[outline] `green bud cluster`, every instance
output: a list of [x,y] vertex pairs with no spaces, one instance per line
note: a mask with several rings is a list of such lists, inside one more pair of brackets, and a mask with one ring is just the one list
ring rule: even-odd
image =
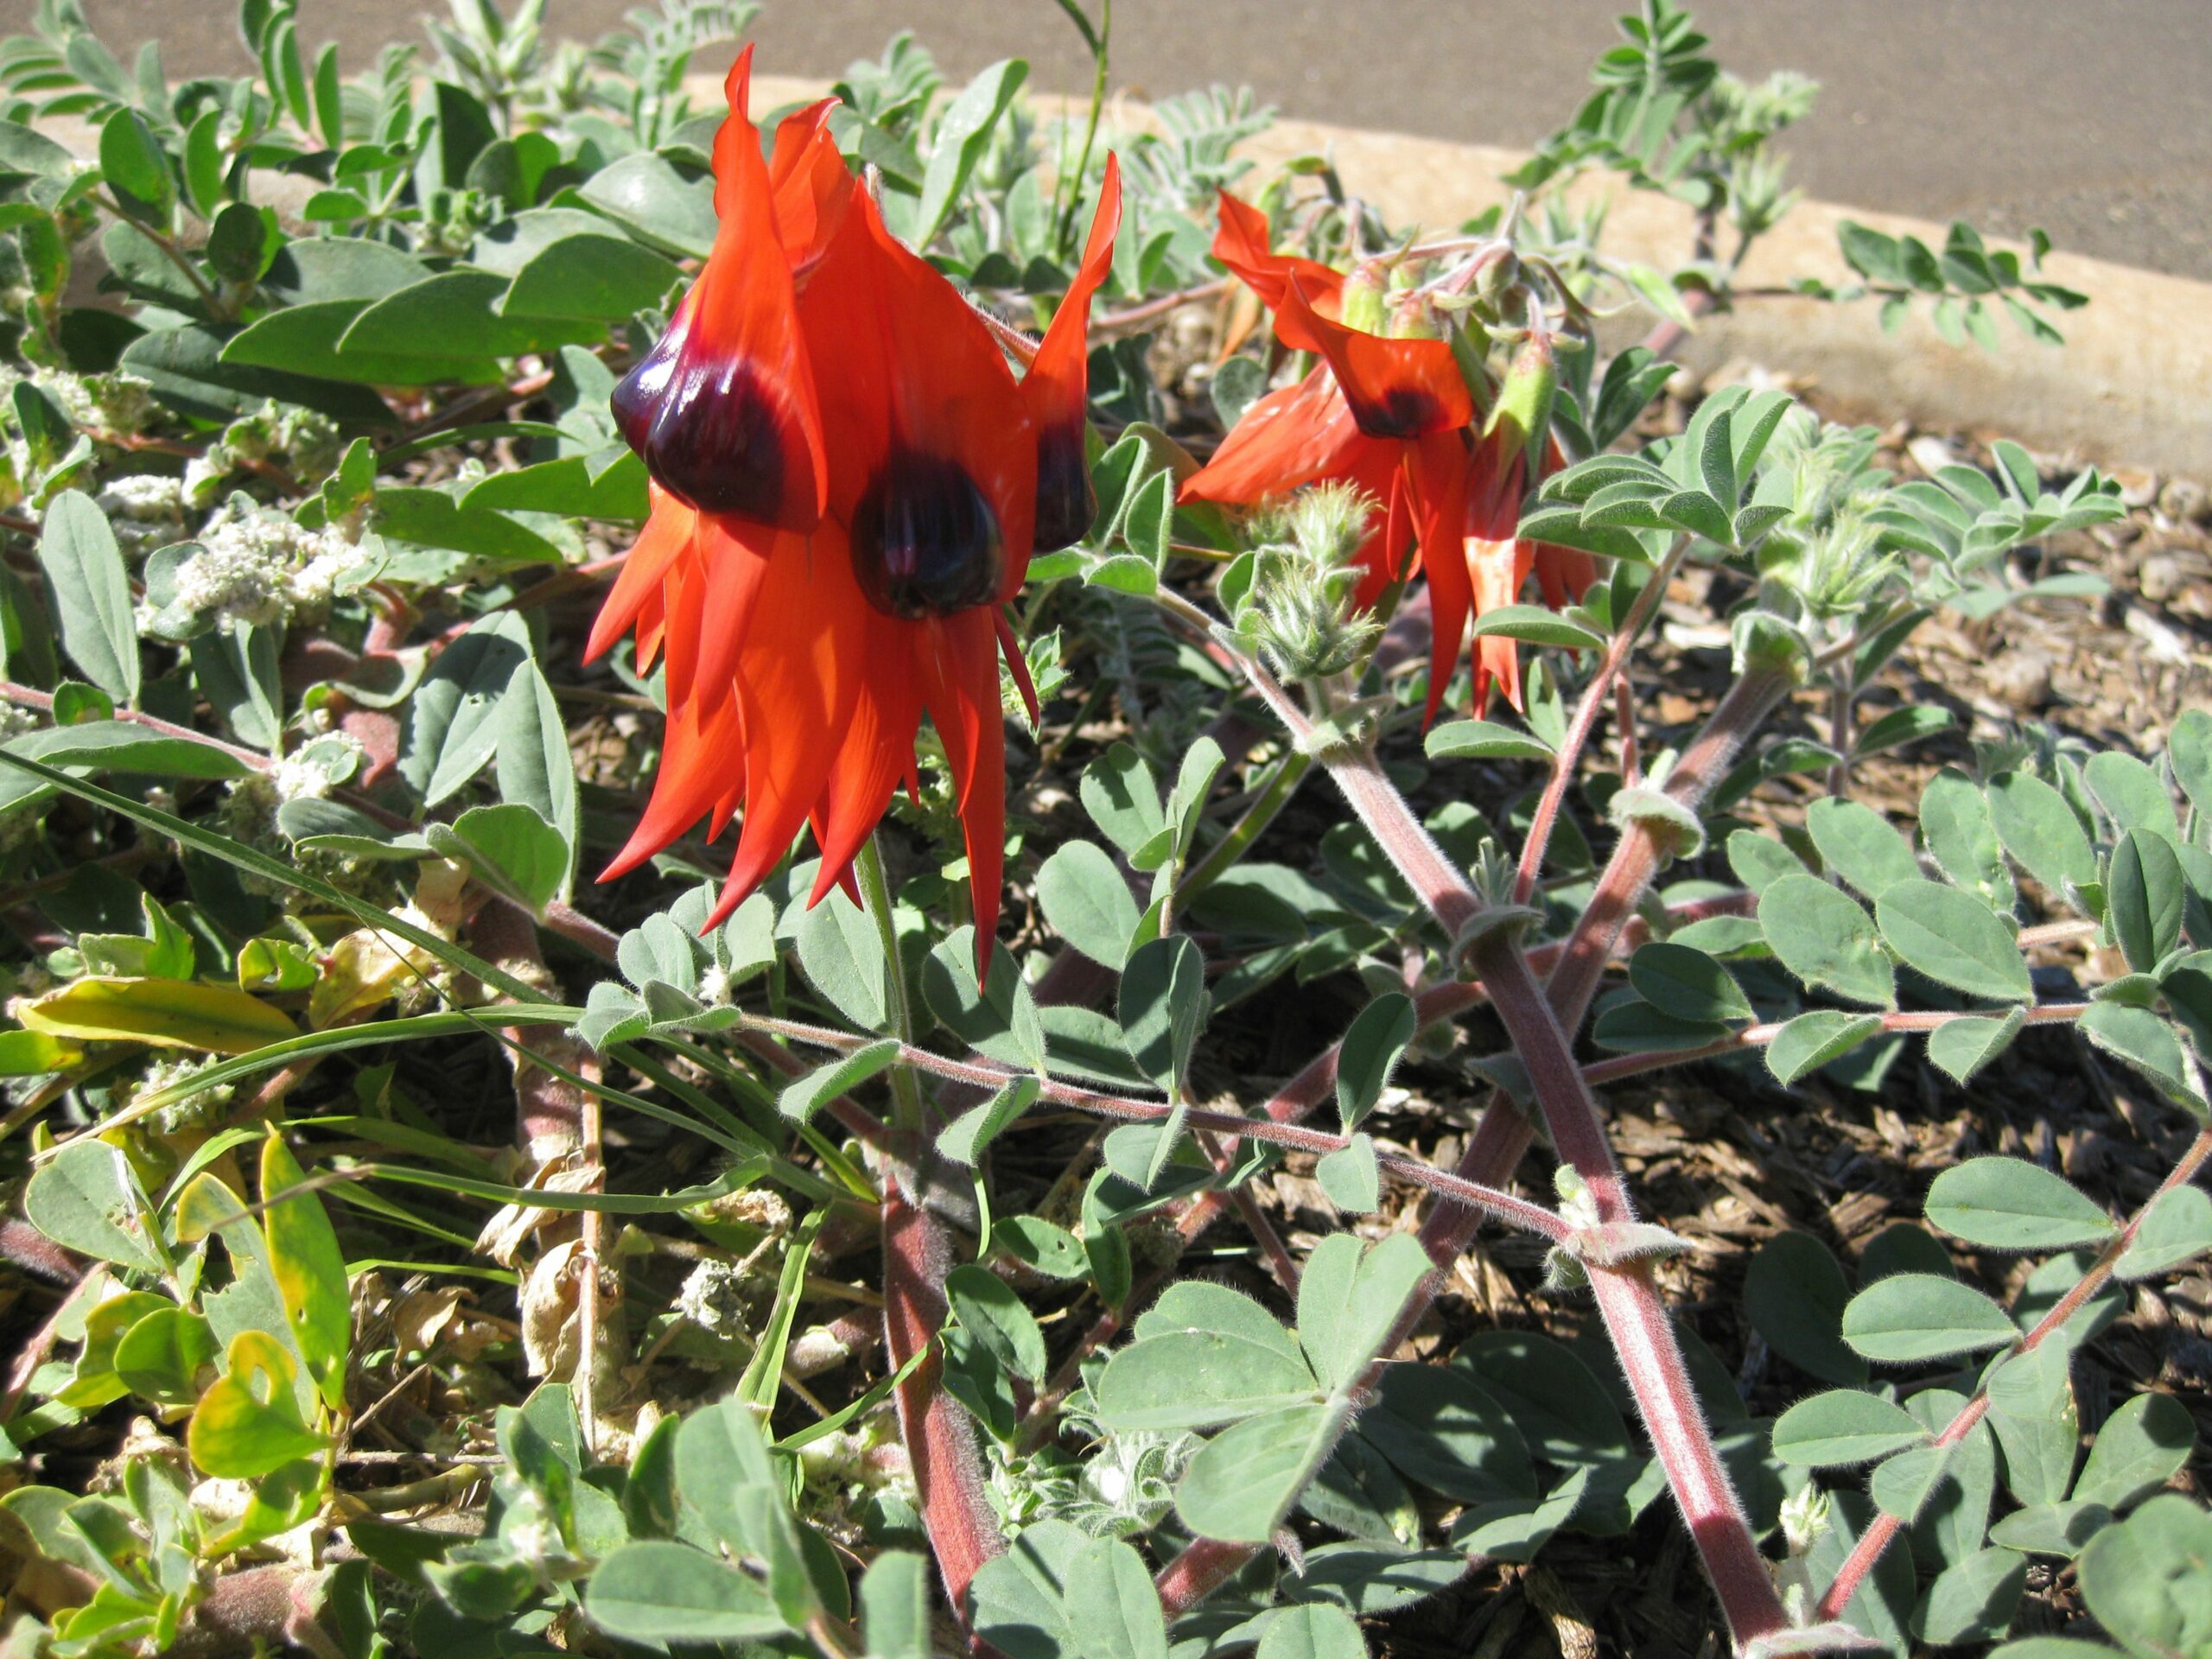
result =
[[1235,617],[1236,632],[1286,679],[1326,677],[1349,671],[1363,659],[1380,629],[1373,617],[1355,611],[1351,600],[1361,573],[1357,557],[1376,508],[1371,498],[1348,483],[1329,483],[1300,493],[1262,512],[1255,519],[1253,577]]

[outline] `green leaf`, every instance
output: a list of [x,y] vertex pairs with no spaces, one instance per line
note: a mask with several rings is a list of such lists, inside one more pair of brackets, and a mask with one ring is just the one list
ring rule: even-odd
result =
[[859,1589],[859,1605],[866,1659],[931,1659],[932,1649],[931,1625],[931,1573],[923,1556],[908,1550],[887,1549],[877,1554],[862,1576]]
[[984,1150],[1002,1130],[1020,1117],[1038,1098],[1041,1086],[1036,1076],[1013,1078],[982,1104],[971,1109],[950,1123],[938,1136],[938,1148],[941,1154],[955,1162],[973,1167],[978,1164]]
[[1825,798],[1815,803],[1807,814],[1806,829],[1821,856],[1834,870],[1869,900],[1878,899],[1891,886],[1919,878],[1920,868],[1904,838],[1882,816],[1859,803]]
[[1434,1268],[1425,1249],[1408,1234],[1395,1231],[1369,1249],[1353,1234],[1335,1234],[1325,1239],[1311,1252],[1299,1285],[1299,1340],[1316,1375],[1332,1389],[1345,1386],[1378,1357],[1408,1299]]
[[1383,1367],[1374,1403],[1363,1414],[1356,1430],[1408,1478],[1431,1490],[1470,1503],[1535,1497],[1537,1486],[1526,1442],[1505,1408],[1463,1369],[1399,1361]]
[[1955,769],[1947,768],[1930,779],[1921,795],[1920,829],[1929,850],[1942,870],[1959,886],[1980,894],[1999,911],[2009,914],[2014,901],[2014,889],[1986,796],[1974,781]]
[[[547,898],[568,895],[574,851],[580,841],[578,793],[567,729],[550,685],[534,660],[518,667],[500,697],[493,716],[493,760],[501,800],[532,809],[560,837],[561,851],[556,881]],[[540,867],[553,866],[550,846],[544,849]]]
[[2093,1002],[2077,1021],[2077,1028],[2092,1044],[2146,1075],[2171,1099],[2202,1120],[2208,1116],[2208,1104],[2201,1090],[2200,1075],[2171,1027],[2151,1011],[2110,1000]]
[[1979,1351],[2018,1341],[2019,1332],[2002,1308],[1980,1293],[1956,1281],[1934,1274],[1907,1273],[1885,1278],[1860,1291],[1846,1308],[1841,1326],[1842,1338],[1864,1357],[1880,1363],[1905,1363]]
[[1081,1613],[1083,1659],[1168,1659],[1168,1637],[1162,1605],[1144,1560],[1131,1545],[1115,1536],[1096,1539],[1070,1563],[1065,1585],[1067,1601]]
[[989,1245],[994,1252],[1002,1254],[1046,1276],[1069,1281],[1083,1278],[1087,1271],[1087,1262],[1081,1241],[1064,1229],[1038,1216],[1015,1216],[999,1218],[993,1226]]
[[1042,1331],[1015,1291],[986,1267],[969,1262],[953,1268],[944,1280],[945,1294],[961,1324],[973,1333],[1003,1366],[1033,1382],[1043,1378],[1048,1361]]
[[808,981],[846,1020],[862,1030],[887,1030],[894,1002],[893,972],[875,921],[840,889],[834,888],[804,912],[798,929],[797,949],[799,963]]
[[1753,1020],[1755,1011],[1731,974],[1719,962],[1700,951],[1676,943],[1653,941],[1637,949],[1628,969],[1630,985],[1645,1001],[1675,1020],[1708,1024]]
[[1360,1215],[1373,1214],[1380,1206],[1380,1171],[1373,1140],[1363,1133],[1355,1133],[1346,1147],[1324,1155],[1316,1162],[1315,1177],[1332,1202],[1347,1213]]
[[1761,893],[1757,916],[1773,950],[1787,969],[1808,985],[1830,991],[1846,1000],[1887,1008],[1895,1007],[1894,974],[1872,922],[1858,903],[1819,878],[1806,874],[1786,874],[1771,881]]
[[1913,1630],[1923,1641],[1940,1646],[1992,1639],[2005,1633],[2024,1589],[2027,1563],[2017,1552],[1991,1547],[1969,1554],[1947,1567],[1929,1588],[1915,1613]]
[[1314,1377],[1301,1357],[1248,1334],[1224,1331],[1180,1331],[1141,1338],[1109,1359],[1095,1394],[1101,1420],[1117,1432],[1198,1428],[1225,1423],[1313,1400],[1318,1391]]
[[278,1135],[272,1131],[263,1141],[260,1170],[263,1221],[270,1264],[309,1374],[334,1412],[343,1408],[353,1313],[345,1260],[335,1233],[319,1198],[306,1186],[307,1176]]
[[140,660],[128,575],[114,535],[105,515],[87,495],[70,489],[56,495],[47,509],[37,548],[63,650],[91,681],[120,702],[136,702],[141,684]]
[[1471,759],[1550,760],[1554,753],[1550,747],[1529,734],[1495,722],[1478,719],[1446,722],[1431,728],[1425,741],[1425,753],[1432,759],[1467,758]]
[[123,1152],[96,1138],[74,1139],[33,1172],[23,1195],[24,1214],[41,1234],[69,1250],[149,1275],[165,1271],[166,1263],[149,1204]]
[[114,1357],[116,1376],[130,1391],[161,1405],[189,1407],[196,1404],[200,1391],[200,1373],[218,1362],[221,1350],[205,1316],[180,1307],[164,1307],[147,1313],[130,1326],[117,1346]]
[[2029,772],[2002,772],[1990,782],[1987,798],[1994,826],[2007,854],[2050,893],[2063,896],[2068,886],[2088,887],[2098,879],[2094,849],[2064,796],[2056,788]]
[[433,807],[461,789],[492,759],[499,741],[496,714],[511,683],[531,659],[526,626],[519,614],[504,611],[480,619],[444,650],[410,699],[397,762],[401,776]]
[[1352,1131],[1375,1106],[1404,1052],[1417,1033],[1418,1023],[1414,1001],[1402,991],[1386,991],[1363,1007],[1345,1033],[1339,1046],[1336,1085],[1340,1119],[1346,1132]]
[[2106,878],[2107,919],[2131,969],[2139,973],[2152,973],[2180,941],[2186,887],[2183,868],[2171,842],[2156,833],[2131,829],[2114,847]]
[[2171,1188],[2153,1201],[2114,1270],[2120,1278],[2131,1281],[2156,1276],[2212,1249],[2212,1193],[2190,1184]]
[[785,1634],[789,1628],[761,1582],[685,1543],[646,1540],[624,1544],[601,1561],[586,1585],[583,1607],[594,1624],[611,1635],[639,1642],[752,1642]]
[[99,166],[105,181],[124,198],[126,206],[143,205],[151,223],[167,225],[177,194],[162,143],[143,118],[134,110],[127,107],[114,111],[101,125],[99,144]]
[[1085,768],[1079,788],[1082,802],[1098,829],[1127,855],[1143,847],[1166,826],[1156,780],[1148,765],[1133,746],[1119,741]]
[[1781,1232],[1758,1249],[1747,1270],[1744,1291],[1745,1308],[1755,1329],[1780,1357],[1823,1382],[1849,1385],[1863,1383],[1869,1374],[1865,1362],[1841,1341],[1841,1319],[1852,1294],[1842,1269],[1825,1244],[1808,1232]]
[[1188,935],[1149,940],[1131,953],[1122,971],[1118,1005],[1125,1048],[1146,1076],[1171,1095],[1182,1092],[1197,1039],[1207,1020],[1209,1007],[1203,954]]
[[918,202],[914,209],[912,245],[926,250],[950,217],[968,180],[988,148],[991,134],[1027,75],[1028,67],[1024,60],[1002,60],[982,69],[943,112],[934,127],[931,152]]
[[438,855],[469,864],[477,880],[522,903],[534,915],[541,915],[567,881],[570,861],[568,843],[535,806],[518,803],[471,808],[449,825],[434,821],[424,826],[423,838]]
[[1475,638],[1499,636],[1535,645],[1584,651],[1600,651],[1608,644],[1605,637],[1542,606],[1512,604],[1492,607],[1476,620],[1471,629]]
[[1176,1492],[1177,1510],[1194,1535],[1228,1542],[1264,1545],[1328,1456],[1340,1427],[1340,1414],[1326,1405],[1309,1404],[1281,1409],[1237,1423],[1204,1446],[1190,1462]]
[[194,676],[201,691],[225,724],[243,741],[273,755],[281,753],[284,726],[283,696],[277,668],[278,632],[264,626],[219,626],[195,639],[190,650]]
[[202,1395],[190,1421],[186,1444],[194,1463],[206,1472],[221,1478],[257,1480],[292,1460],[318,1452],[327,1443],[325,1437],[307,1423],[293,1384],[297,1365],[290,1351],[267,1332],[246,1329],[230,1339],[225,1371]]
[[786,1489],[750,1406],[733,1393],[685,1418],[677,1441],[677,1480],[683,1500],[704,1522],[717,1542],[760,1560],[766,1568],[768,1594],[787,1625],[800,1626],[820,1607],[801,1531],[790,1509]]
[[1924,1208],[1928,1220],[1942,1230],[1974,1244],[1994,1250],[2055,1250],[2101,1241],[2118,1231],[2100,1206],[2059,1176],[2022,1159],[1993,1156],[1972,1160],[1940,1173],[1930,1186]]
[[1038,872],[1037,900],[1048,925],[1073,948],[1103,965],[1118,969],[1127,957],[1140,920],[1139,908],[1122,873],[1110,856],[1093,842],[1069,841],[1053,851]]
[[1930,978],[1974,996],[2020,1002],[2033,1001],[2033,983],[2012,931],[1981,898],[1947,884],[1915,878],[1888,888],[1876,903],[1882,938],[1907,964]]
[[1874,1014],[1855,1014],[1836,1010],[1816,1009],[1796,1016],[1785,1023],[1765,1049],[1765,1059],[1771,1074],[1786,1087],[1844,1055],[1882,1032],[1882,1019]]
[[550,355],[563,344],[591,344],[605,336],[597,324],[569,319],[502,313],[498,308],[509,286],[507,279],[490,272],[455,269],[434,276],[373,302],[346,330],[338,341],[340,354],[370,353],[439,359],[453,356],[454,345],[462,345],[468,359],[504,358],[534,353]]
[[925,1006],[958,1040],[1007,1065],[1042,1071],[1046,1060],[1046,1037],[1033,995],[1006,948],[993,943],[984,982],[977,983],[974,929],[965,925],[954,929],[924,957],[919,969],[919,987]]
[[2148,1391],[2126,1401],[2099,1427],[2091,1450],[2070,1496],[2075,1500],[2099,1503],[2117,1512],[2126,1510],[2168,1482],[2187,1465],[2195,1444],[2195,1424],[2187,1406],[2170,1395]]
[[2212,817],[2212,713],[2200,707],[2184,710],[2176,721],[2169,737],[2167,757],[2177,782],[2199,814]]
[[1939,705],[1909,704],[1886,713],[1867,725],[1853,746],[1853,755],[1860,756],[1880,753],[1947,731],[1955,723],[1952,711]]
[[2090,1541],[2075,1564],[2079,1580],[2094,1618],[2129,1651],[2145,1659],[2195,1658],[2202,1649],[2204,1631],[2212,1628],[2212,1586],[2205,1568],[2212,1558],[2212,1514],[2197,1501],[2176,1493],[2155,1496],[2126,1522],[2107,1528]]
[[2025,1024],[2025,1011],[2017,1007],[2000,1017],[1963,1017],[1948,1020],[1928,1033],[1927,1051],[1929,1062],[1961,1085],[2010,1046]]
[[2175,842],[2180,840],[2177,816],[2166,786],[2157,772],[2143,761],[2117,750],[2107,749],[2093,755],[2083,767],[2082,777],[2091,794],[2120,831],[2145,830]]
[[1328,1602],[1307,1602],[1281,1608],[1267,1617],[1256,1648],[1255,1659],[1365,1659],[1368,1646],[1360,1627],[1349,1612]]
[[897,1064],[902,1049],[898,1040],[887,1039],[865,1046],[817,1068],[785,1084],[779,1096],[779,1110],[785,1118],[800,1122],[808,1122],[827,1102],[862,1084]]
[[581,234],[562,238],[542,249],[517,273],[498,307],[502,315],[624,322],[637,312],[658,306],[683,276],[677,265],[628,238],[601,234]]
[[1872,1461],[1927,1440],[1928,1433],[1909,1413],[1886,1399],[1853,1389],[1840,1389],[1802,1400],[1776,1421],[1771,1434],[1774,1454],[1786,1464],[1811,1468],[1842,1467]]
[[1452,1357],[1452,1369],[1467,1371],[1510,1418],[1534,1455],[1548,1462],[1567,1465],[1601,1463],[1627,1453],[1630,1441],[1625,1424],[1606,1386],[1572,1349],[1547,1337],[1528,1332],[1493,1331],[1471,1335]]

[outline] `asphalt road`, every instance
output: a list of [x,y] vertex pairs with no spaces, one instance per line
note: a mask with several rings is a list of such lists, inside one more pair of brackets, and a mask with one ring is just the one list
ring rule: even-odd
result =
[[[1999,235],[2043,225],[2063,247],[2158,270],[2212,279],[2212,0],[1702,0],[1694,7],[1726,67],[1751,78],[1786,67],[1814,76],[1824,87],[1815,114],[1789,137],[1797,181],[1816,197],[1940,219],[1964,215]],[[1119,88],[1155,97],[1215,80],[1246,85],[1291,115],[1452,139],[1526,146],[1562,119],[1583,94],[1587,61],[1612,40],[1617,0],[1118,0],[1113,77]],[[768,0],[753,30],[763,72],[826,75],[877,51],[896,27],[912,27],[956,78],[1006,54],[1027,54],[1038,86],[1071,92],[1088,87],[1088,65],[1072,30],[1050,0]],[[171,74],[243,71],[232,0],[83,0],[109,42],[129,48],[157,37]],[[423,38],[408,18],[411,0],[304,0],[302,41],[337,40],[350,67],[391,38]],[[594,37],[639,0],[550,0],[550,26],[571,36]],[[32,0],[0,0],[0,31],[22,28]]]

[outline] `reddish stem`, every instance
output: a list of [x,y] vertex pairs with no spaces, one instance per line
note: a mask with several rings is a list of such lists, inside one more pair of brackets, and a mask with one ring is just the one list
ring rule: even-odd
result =
[[[951,1605],[965,1626],[964,1595],[968,1585],[984,1561],[1003,1552],[1005,1544],[990,1507],[972,1421],[941,1387],[942,1357],[933,1351],[897,1388],[898,1412],[926,1529]],[[894,1371],[931,1346],[947,1316],[941,1285],[952,1263],[945,1234],[936,1219],[888,1184],[882,1211],[886,1340],[889,1363]]]
[[[1716,1592],[1737,1649],[1787,1627],[1788,1617],[1710,1437],[1667,1313],[1646,1263],[1609,1266],[1590,1262],[1586,1267],[1601,1313],[1650,1439]],[[1473,947],[1475,963],[1526,1070],[1557,1151],[1585,1184],[1601,1224],[1631,1223],[1636,1217],[1597,1108],[1557,1016],[1514,941],[1496,931]]]
[[[1516,872],[1515,902],[1527,904],[1535,892],[1551,836],[1579,759],[1608,699],[1609,692],[1658,607],[1689,543],[1681,537],[1651,575],[1613,636],[1573,716],[1564,739],[1554,757],[1551,775],[1536,806]],[[1623,716],[1624,745],[1633,747],[1633,726]],[[1632,754],[1624,753],[1624,777],[1632,765]]]

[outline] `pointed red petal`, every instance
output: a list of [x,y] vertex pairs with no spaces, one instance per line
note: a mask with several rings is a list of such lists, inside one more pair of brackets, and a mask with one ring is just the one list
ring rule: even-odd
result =
[[1213,257],[1245,283],[1271,309],[1280,310],[1293,276],[1301,278],[1316,304],[1332,301],[1342,286],[1343,276],[1325,264],[1301,257],[1277,254],[1273,251],[1267,213],[1224,191],[1218,194],[1218,228],[1211,249]]
[[1278,332],[1287,343],[1321,353],[1342,388],[1362,431],[1376,437],[1408,439],[1469,425],[1474,418],[1473,403],[1450,345],[1442,340],[1390,339],[1353,329],[1319,314],[1302,281],[1294,275],[1287,284],[1279,312]]
[[648,600],[656,594],[671,563],[683,553],[691,539],[696,516],[692,510],[655,486],[648,484],[650,514],[594,625],[584,652],[587,663],[598,658],[637,621]]
[[1433,617],[1430,682],[1424,721],[1433,721],[1459,661],[1472,601],[1470,574],[1460,551],[1466,518],[1469,453],[1465,438],[1457,431],[1431,433],[1407,447],[1406,482],[1411,514],[1420,543],[1421,564],[1428,582]]
[[1054,550],[1080,541],[1096,514],[1096,503],[1084,453],[1087,421],[1087,330],[1090,302],[1110,270],[1122,213],[1122,186],[1117,156],[1109,154],[1100,196],[1078,272],[1048,328],[1021,386],[1037,436],[1037,518],[1033,546],[1039,551]]
[[779,124],[768,170],[779,236],[796,277],[802,281],[834,233],[851,198],[852,176],[828,126],[828,118],[839,101],[830,97],[792,114]]
[[750,67],[749,48],[729,73],[730,112],[715,138],[716,202],[720,222],[715,249],[666,334],[617,387],[612,401],[618,428],[664,488],[702,511],[734,513],[785,528],[806,530],[822,515],[827,468],[814,378],[796,322],[793,279],[779,235],[767,169],[745,105]]
[[926,624],[933,639],[917,655],[917,680],[925,702],[940,736],[953,774],[969,864],[979,976],[986,974],[996,929],[1003,876],[1005,799],[1004,731],[991,620],[982,611],[970,611]]
[[1325,368],[1317,368],[1297,385],[1267,393],[1247,410],[1207,464],[1179,486],[1181,499],[1245,506],[1321,480],[1386,473],[1395,461],[1399,448],[1362,434],[1344,397]]

